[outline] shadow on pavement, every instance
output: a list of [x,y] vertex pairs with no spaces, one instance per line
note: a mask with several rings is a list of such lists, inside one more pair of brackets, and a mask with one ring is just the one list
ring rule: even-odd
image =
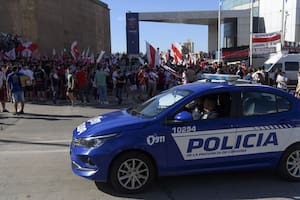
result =
[[[25,114],[14,115],[10,114],[12,115],[8,117],[4,117],[7,118],[24,119],[34,119],[47,120],[51,121],[62,120],[70,120],[74,118],[90,118],[90,116],[76,115],[60,115],[46,114],[28,113],[23,113]],[[1,120],[1,116],[0,118]]]
[[298,182],[290,182],[282,179],[273,171],[246,171],[242,172],[232,172],[209,174],[192,175],[168,177],[163,177],[156,180],[150,188],[139,194],[119,194],[112,190],[109,184],[101,183],[96,183],[97,188],[102,192],[118,197],[144,199],[168,199],[175,200],[187,199],[191,200],[208,199],[213,200],[252,199],[299,199],[300,195],[300,189],[299,191],[300,183]]
[[4,143],[8,143],[23,144],[37,145],[52,146],[68,147],[69,147],[69,144],[57,143],[49,143],[45,142],[33,141],[26,141],[14,140],[10,140],[0,139],[0,142]]

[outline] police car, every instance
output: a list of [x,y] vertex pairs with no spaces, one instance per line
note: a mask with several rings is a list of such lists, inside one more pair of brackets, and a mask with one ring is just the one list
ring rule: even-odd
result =
[[[109,182],[115,190],[120,192],[133,193],[142,191],[158,176],[166,176],[219,171],[262,169],[277,169],[280,175],[290,180],[300,181],[300,101],[286,92],[267,86],[243,83],[235,83],[228,80],[224,82],[209,82],[193,83],[174,87],[157,95],[143,103],[130,108],[97,116],[78,126],[73,132],[73,137],[70,149],[70,154],[73,172],[78,175],[99,182]],[[209,99],[211,110],[215,113],[213,118],[203,115],[205,108],[205,99]],[[224,79],[232,79],[229,75]]]

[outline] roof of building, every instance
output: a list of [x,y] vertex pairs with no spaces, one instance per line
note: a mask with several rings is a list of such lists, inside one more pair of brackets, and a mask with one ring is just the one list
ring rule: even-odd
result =
[[103,7],[108,9],[108,4],[105,3],[99,0],[90,0],[91,2],[95,2],[94,3],[99,5]]
[[[207,25],[217,23],[218,19],[218,10],[215,10],[211,11],[190,11],[158,12],[139,12],[139,21],[160,22],[174,23],[195,24]],[[232,19],[240,17],[249,17],[250,15],[250,11],[251,10],[248,9],[244,10],[222,10],[222,20],[227,19]]]

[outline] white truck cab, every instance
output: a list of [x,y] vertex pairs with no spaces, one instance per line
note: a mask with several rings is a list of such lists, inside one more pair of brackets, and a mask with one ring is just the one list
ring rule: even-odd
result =
[[288,84],[291,85],[297,85],[299,66],[300,68],[300,54],[286,54],[278,53],[273,55],[264,63],[265,72],[267,72],[271,83],[275,84],[277,72],[280,68],[285,73],[288,79]]

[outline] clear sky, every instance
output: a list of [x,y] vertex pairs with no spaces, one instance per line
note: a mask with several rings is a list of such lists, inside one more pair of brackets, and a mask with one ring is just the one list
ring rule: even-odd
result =
[[[188,0],[184,1],[178,0],[109,0],[102,0],[102,2],[106,3],[110,9],[111,27],[111,33],[112,53],[121,52],[126,52],[126,12],[130,11],[133,12],[152,12],[175,11],[188,11],[211,10],[218,10],[218,0]],[[207,26],[197,25],[178,24],[168,23],[139,22],[140,30],[140,52],[146,53],[145,41],[147,41],[156,48],[160,48],[161,52],[170,49],[172,43],[175,42],[181,43],[185,42],[189,39],[195,42],[195,52],[203,51],[207,51],[208,30]]]

